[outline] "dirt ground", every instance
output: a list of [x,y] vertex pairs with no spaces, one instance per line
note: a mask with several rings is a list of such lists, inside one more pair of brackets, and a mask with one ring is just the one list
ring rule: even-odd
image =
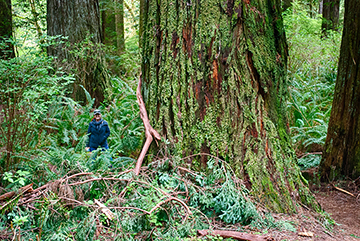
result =
[[[349,185],[344,185],[341,187],[355,195],[352,196],[340,190],[335,189],[332,185],[328,184],[313,190],[314,194],[324,211],[326,211],[331,217],[335,223],[334,225],[329,225],[330,229],[326,227],[324,220],[320,215],[315,214],[304,208],[299,214],[293,216],[279,215],[275,215],[275,220],[286,220],[291,223],[296,227],[297,231],[270,231],[267,236],[271,236],[276,240],[327,240],[331,241],[336,240],[351,240],[360,241],[360,192]],[[308,237],[300,235],[308,234]]]

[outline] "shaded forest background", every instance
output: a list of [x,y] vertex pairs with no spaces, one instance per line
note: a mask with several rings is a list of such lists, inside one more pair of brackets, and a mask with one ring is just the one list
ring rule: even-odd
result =
[[[275,222],[266,206],[260,203],[244,180],[239,179],[229,161],[209,154],[205,168],[201,165],[202,157],[194,152],[195,162],[191,165],[187,164],[184,156],[173,155],[169,140],[163,139],[147,160],[140,177],[133,176],[132,171],[144,141],[144,129],[136,99],[136,89],[142,68],[143,52],[144,2],[132,0],[100,1],[91,20],[98,18],[97,26],[88,31],[81,31],[83,35],[68,32],[81,25],[82,19],[76,19],[67,31],[61,24],[61,17],[50,10],[61,8],[66,11],[65,5],[48,7],[56,1],[31,0],[27,1],[11,1],[11,32],[2,32],[0,70],[0,149],[0,195],[14,191],[13,196],[0,201],[3,205],[0,210],[0,234],[2,239],[13,238],[51,240],[130,240],[152,238],[171,240],[183,240],[187,237],[195,236],[194,230],[214,227],[215,220],[225,225],[239,223],[254,230],[281,229],[294,229],[293,224]],[[287,76],[288,91],[286,112],[291,139],[299,169],[311,171],[315,177],[310,182],[320,184],[320,178],[316,168],[320,165],[326,139],[337,75],[344,18],[344,1],[335,4],[315,1],[283,1],[282,13],[288,47]],[[90,155],[84,151],[88,124],[95,108],[100,108],[111,129],[108,152],[97,151]],[[30,184],[33,189],[44,187],[42,195],[27,197],[19,188]],[[113,218],[99,212],[96,199],[113,209]],[[326,213],[318,209],[320,221],[330,228],[333,222]],[[344,178],[343,172],[329,173],[323,175],[327,181]],[[6,6],[10,1],[0,0],[0,5]],[[306,185],[308,181],[301,177]],[[3,11],[2,15],[10,14]]]

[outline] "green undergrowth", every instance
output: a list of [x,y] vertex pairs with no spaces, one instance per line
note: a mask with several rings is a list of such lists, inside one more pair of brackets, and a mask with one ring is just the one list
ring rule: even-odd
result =
[[305,153],[315,153],[304,158],[299,159],[298,164],[304,169],[318,165],[320,161],[322,152],[326,137],[328,124],[330,116],[337,71],[337,65],[339,56],[341,37],[341,32],[329,32],[327,38],[321,38],[321,26],[322,20],[321,15],[317,15],[312,18],[309,15],[296,0],[293,4],[293,8],[284,14],[284,21],[289,49],[288,76],[290,87],[290,98],[288,104],[288,112],[291,128],[292,138],[297,154],[301,157]]
[[[1,148],[0,157],[0,174],[11,170],[15,172],[19,169],[37,170],[37,166],[50,165],[59,166],[61,162],[52,163],[46,158],[52,150],[62,148],[78,154],[82,152],[85,147],[86,137],[89,122],[91,121],[94,101],[83,87],[84,94],[88,103],[84,106],[73,100],[66,91],[74,80],[74,76],[67,74],[53,64],[53,59],[39,50],[22,46],[23,51],[28,53],[7,61],[0,60],[1,85],[0,90],[0,143]],[[111,100],[99,107],[102,111],[103,117],[109,124],[112,133],[109,138],[110,152],[114,158],[125,156],[131,157],[136,156],[142,140],[143,126],[139,114],[139,109],[137,105],[134,80],[123,78],[114,75],[111,77],[112,87],[108,92]],[[22,44],[15,41],[15,46]],[[47,42],[53,42],[50,37]]]
[[[166,240],[183,240],[187,238],[196,236],[196,230],[207,229],[215,229],[221,226],[244,232],[251,230],[259,232],[270,229],[289,230],[289,222],[275,222],[271,215],[263,209],[259,209],[246,188],[225,162],[215,159],[209,160],[209,168],[203,172],[197,172],[178,165],[182,160],[178,158],[168,158],[154,161],[144,168],[140,176],[134,176],[132,170],[135,160],[128,158],[121,158],[111,161],[107,153],[98,153],[95,160],[86,154],[75,154],[73,149],[59,148],[55,151],[49,151],[48,160],[61,162],[61,166],[50,168],[46,166],[38,167],[38,171],[42,170],[49,184],[40,195],[29,200],[16,197],[2,202],[4,204],[0,210],[0,234],[3,238],[8,234],[8,241],[20,234],[22,240],[36,239],[37,235],[43,240]],[[25,184],[34,183],[34,188],[46,184],[41,182],[37,174],[28,172]],[[12,180],[2,178],[4,183],[8,183],[10,189],[15,190],[13,183],[17,183],[20,176],[15,174]],[[99,208],[98,201],[108,207],[111,212],[110,218]],[[206,237],[200,240],[218,240]]]

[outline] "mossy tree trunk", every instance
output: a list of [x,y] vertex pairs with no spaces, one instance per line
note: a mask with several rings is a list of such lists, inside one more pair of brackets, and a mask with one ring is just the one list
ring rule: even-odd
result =
[[321,176],[324,181],[330,181],[341,178],[344,176],[355,178],[359,177],[360,173],[360,76],[360,6],[360,1],[345,0],[345,14],[344,27],[340,52],[340,57],[338,67],[338,73],[336,83],[331,115],[329,123],[328,132],[325,144],[325,149],[320,167],[321,169]]
[[118,0],[114,1],[106,1],[102,7],[101,12],[102,17],[103,41],[104,45],[114,46],[118,55],[124,54],[125,48],[125,42],[124,19],[124,0]]
[[93,98],[95,98],[95,107],[99,106],[104,100],[106,95],[105,91],[109,84],[106,71],[104,58],[101,49],[99,45],[102,39],[101,35],[100,16],[98,0],[47,0],[47,32],[49,36],[55,36],[60,35],[67,38],[68,43],[70,43],[70,47],[64,43],[57,46],[50,46],[48,49],[48,55],[52,56],[56,56],[59,63],[67,65],[67,71],[71,71],[72,69],[76,69],[77,80],[74,84],[72,92],[73,97],[77,100],[86,101],[85,93],[79,85],[83,85]]
[[[12,38],[12,15],[11,4],[11,0],[0,0],[0,17],[1,15],[0,24],[0,43],[4,43],[4,38],[7,39]],[[0,48],[0,58],[3,59],[7,59],[15,57],[14,47],[13,44],[9,43],[10,42],[5,42],[5,48],[1,47]]]
[[[248,182],[254,196],[273,210],[278,211],[292,212],[296,210],[295,202],[299,200],[316,208],[317,206],[302,179],[290,141],[285,113],[286,101],[288,94],[288,85],[286,80],[287,48],[279,0],[255,0],[251,1],[233,0],[224,1],[210,0],[179,1],[175,0],[148,0],[145,7],[146,14],[144,20],[142,72],[143,76],[143,85],[142,92],[152,125],[165,138],[173,144],[173,154],[184,157],[199,153],[208,153],[228,161],[236,171],[238,175]],[[187,159],[194,167],[206,165],[207,159],[204,155],[201,160]]]
[[142,35],[143,37],[144,22],[146,11],[145,7],[146,5],[146,0],[140,0],[139,6],[140,4],[139,19],[139,31],[138,29],[139,37],[139,45],[140,49],[142,46],[142,42],[143,40]]
[[323,4],[322,15],[323,15],[322,28],[323,36],[326,36],[326,31],[329,30],[336,30],[338,29],[339,19],[339,14],[340,0],[323,0]]

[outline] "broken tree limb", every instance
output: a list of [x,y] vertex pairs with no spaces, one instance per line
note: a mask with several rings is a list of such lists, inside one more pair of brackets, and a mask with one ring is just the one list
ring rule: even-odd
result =
[[258,235],[251,234],[233,231],[217,230],[198,230],[197,233],[202,236],[210,235],[215,236],[220,236],[224,238],[232,238],[236,240],[247,241],[271,241],[275,240],[271,237],[266,237]]
[[110,211],[108,207],[107,207],[103,204],[97,200],[95,198],[94,202],[100,207],[100,209],[106,216],[109,220],[113,220],[115,217],[115,215]]
[[33,190],[32,185],[33,187],[33,183],[32,183],[28,185],[20,188],[19,189],[17,192],[13,191],[6,193],[0,196],[0,201],[7,199],[10,199],[11,198],[18,193],[24,194],[24,193],[28,192],[32,192]]
[[315,235],[311,232],[299,232],[298,235],[304,237],[312,237]]
[[0,207],[0,212],[4,212],[4,209],[6,212],[6,208],[7,209],[18,202],[21,196],[27,192],[31,192],[33,189],[32,190],[33,183],[30,184],[26,186],[22,187],[15,193],[16,195],[15,197],[11,196],[9,197],[13,199],[10,200]]
[[170,196],[169,198],[163,201],[162,201],[159,203],[154,207],[150,210],[149,214],[151,214],[152,213],[162,205],[165,203],[166,203],[173,200],[179,202],[185,209],[187,213],[184,222],[188,217],[188,216],[192,214],[189,208],[184,202],[177,198],[173,197]]
[[136,166],[134,171],[135,175],[139,175],[141,166],[147,152],[153,139],[153,136],[156,140],[160,140],[161,138],[159,134],[150,124],[145,105],[141,93],[141,76],[140,74],[139,82],[136,93],[140,111],[140,116],[143,121],[145,132],[146,141],[141,152],[137,161]]
[[332,185],[335,189],[344,193],[352,196],[355,197],[355,195],[345,190],[335,186],[333,183]]

